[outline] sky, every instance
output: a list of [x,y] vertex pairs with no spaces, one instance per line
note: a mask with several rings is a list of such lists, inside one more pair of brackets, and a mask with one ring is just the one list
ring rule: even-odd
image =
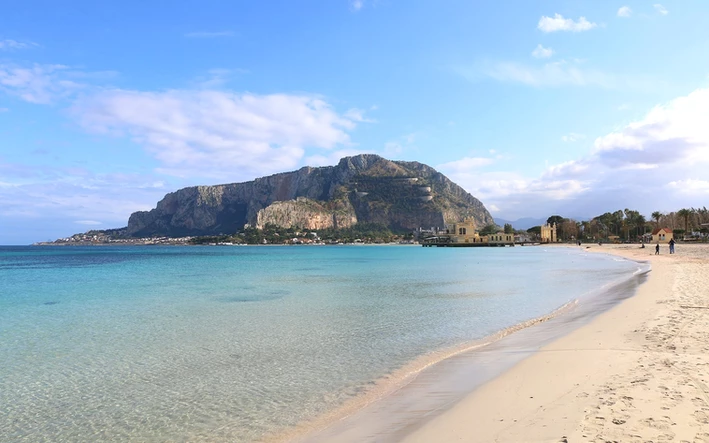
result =
[[646,214],[709,205],[709,2],[702,0],[625,1],[591,0],[529,0],[519,1],[421,0],[125,1],[118,2],[25,0],[3,4],[0,16],[0,244],[24,244],[64,237],[81,231],[125,226],[131,212],[150,209],[167,193],[186,186],[239,182],[300,167],[334,165],[344,156],[372,152],[394,160],[418,161],[434,167],[481,200],[496,219],[545,218],[553,214],[584,219],[626,207]]

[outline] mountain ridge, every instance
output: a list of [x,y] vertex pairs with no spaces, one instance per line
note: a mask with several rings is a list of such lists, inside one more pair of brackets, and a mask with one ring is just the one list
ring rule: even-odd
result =
[[388,160],[373,153],[342,158],[336,166],[314,167],[306,166],[294,171],[280,173],[241,183],[187,187],[167,194],[152,210],[135,212],[129,218],[127,232],[130,237],[204,235],[233,233],[247,225],[262,227],[270,223],[285,227],[298,226],[308,229],[348,227],[360,222],[380,224],[399,231],[442,226],[471,216],[480,227],[493,223],[493,218],[480,201],[432,167],[418,162]]

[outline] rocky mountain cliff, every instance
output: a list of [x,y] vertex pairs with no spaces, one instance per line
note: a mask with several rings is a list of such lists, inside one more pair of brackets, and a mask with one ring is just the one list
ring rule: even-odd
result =
[[133,213],[128,221],[127,232],[132,237],[205,235],[234,233],[246,224],[259,227],[271,223],[286,227],[297,226],[305,229],[344,228],[360,222],[381,224],[398,231],[437,226],[461,220],[465,217],[473,217],[480,227],[493,223],[493,218],[481,202],[433,168],[417,162],[391,161],[376,155],[364,154],[344,158],[335,166],[313,168],[307,166],[296,171],[277,174],[248,182],[222,185],[188,187],[166,195],[153,210]]

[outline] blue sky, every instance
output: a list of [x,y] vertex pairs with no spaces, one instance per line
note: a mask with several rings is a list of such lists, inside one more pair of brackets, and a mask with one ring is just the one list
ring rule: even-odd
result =
[[0,245],[48,240],[89,229],[124,226],[131,211],[151,209],[164,194],[188,185],[236,182],[304,166],[332,165],[341,157],[369,151],[393,159],[421,161],[439,169],[474,195],[498,218],[545,217],[555,213],[584,218],[627,207],[648,213],[709,204],[709,32],[709,3],[703,0],[625,1],[586,0],[560,1],[364,0],[120,2],[57,2],[28,0],[4,5],[0,20]]

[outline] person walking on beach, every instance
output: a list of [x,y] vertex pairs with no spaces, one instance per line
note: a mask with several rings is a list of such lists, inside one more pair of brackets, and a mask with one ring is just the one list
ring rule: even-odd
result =
[[660,248],[659,241],[656,245],[655,251],[655,255],[659,255],[660,251]]
[[674,254],[675,252],[674,248],[675,244],[675,242],[673,238],[669,241],[669,250],[670,254]]

